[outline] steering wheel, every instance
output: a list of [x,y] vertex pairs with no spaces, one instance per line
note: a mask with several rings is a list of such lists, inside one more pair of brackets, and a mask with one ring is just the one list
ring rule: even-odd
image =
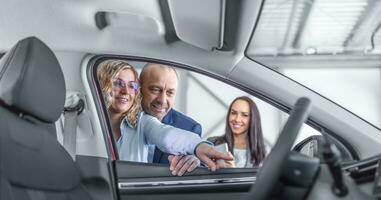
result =
[[264,200],[269,198],[273,188],[279,179],[281,175],[282,170],[285,166],[291,148],[305,120],[307,119],[311,106],[310,99],[303,97],[298,99],[293,108],[286,123],[283,128],[276,143],[268,156],[265,160],[256,177],[256,181],[251,190],[249,194],[250,199],[260,200]]

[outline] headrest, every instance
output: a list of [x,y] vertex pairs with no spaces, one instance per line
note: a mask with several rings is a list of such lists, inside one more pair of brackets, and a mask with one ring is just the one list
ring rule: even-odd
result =
[[34,117],[45,122],[52,123],[58,119],[63,111],[66,91],[63,73],[56,57],[52,51],[40,40],[35,37],[29,37],[18,42],[10,51],[6,53],[0,61],[0,100],[9,107],[20,112]]

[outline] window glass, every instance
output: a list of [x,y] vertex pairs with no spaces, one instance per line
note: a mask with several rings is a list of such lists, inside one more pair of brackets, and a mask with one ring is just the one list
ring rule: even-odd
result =
[[376,126],[381,127],[381,81],[380,77],[381,55],[381,2],[376,0],[350,0],[346,1],[338,0],[266,0],[260,15],[259,20],[248,48],[246,55],[254,60],[277,70],[287,76],[309,87],[324,96],[336,102]]
[[[279,133],[288,117],[288,114],[271,105],[270,104],[259,99],[228,84],[213,78],[197,73],[182,69],[177,68],[176,71],[178,75],[178,85],[173,108],[198,122],[202,127],[202,138],[207,139],[211,137],[225,135],[226,119],[228,116],[228,109],[233,100],[240,96],[246,96],[253,100],[257,106],[259,111],[265,147],[266,147],[267,155],[278,138]],[[307,125],[304,125],[295,143],[296,144],[308,137],[312,135],[320,135],[319,132]],[[128,63],[136,68],[138,73],[141,73],[143,67],[146,63],[145,62],[127,61]],[[132,81],[128,79],[128,74],[123,77],[119,77],[125,81]]]
[[[260,114],[263,132],[265,139],[265,144],[270,147],[274,144],[283,125],[287,119],[288,114],[261,100],[249,94],[218,80],[196,73],[178,69],[181,75],[180,78],[182,86],[185,92],[184,97],[177,97],[178,101],[176,103],[175,107],[195,119],[203,125],[203,137],[206,138],[213,136],[219,136],[224,134],[226,125],[226,118],[229,105],[237,96],[248,96],[257,104]],[[318,131],[305,124],[302,129],[298,137],[296,143],[306,138],[311,135],[321,135]]]

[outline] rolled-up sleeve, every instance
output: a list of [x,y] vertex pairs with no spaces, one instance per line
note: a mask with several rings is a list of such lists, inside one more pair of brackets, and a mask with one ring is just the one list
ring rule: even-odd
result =
[[168,153],[176,155],[183,154],[183,155],[190,154],[194,154],[195,150],[198,144],[205,142],[209,144],[210,142],[206,141],[202,139],[197,135],[185,130],[176,128],[172,126],[163,124],[156,118],[147,114],[143,114],[141,119],[144,136],[147,144],[153,144],[157,146],[161,150]]

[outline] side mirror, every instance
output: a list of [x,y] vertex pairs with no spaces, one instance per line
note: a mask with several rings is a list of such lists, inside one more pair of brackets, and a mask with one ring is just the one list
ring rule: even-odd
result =
[[298,144],[294,146],[293,151],[295,151],[308,156],[311,157],[319,157],[319,147],[323,139],[324,138],[320,135],[315,135],[311,136],[298,143]]
[[[294,146],[293,151],[295,151],[308,156],[311,157],[315,157],[320,158],[321,154],[320,152],[322,147],[320,146],[324,143],[323,142],[324,139],[322,135],[314,135],[305,139]],[[351,162],[355,159],[349,149],[340,142],[337,140],[331,137],[329,137],[331,143],[335,145],[335,146],[339,151],[341,155],[341,159],[343,163],[349,163]]]

